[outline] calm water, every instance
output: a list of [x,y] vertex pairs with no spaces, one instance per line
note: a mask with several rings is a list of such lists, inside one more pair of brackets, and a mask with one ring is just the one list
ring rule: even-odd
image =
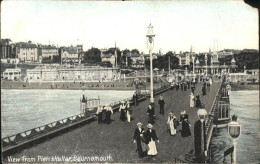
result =
[[102,105],[109,104],[132,96],[134,91],[105,91],[97,90],[99,91],[89,90],[84,91],[80,90],[9,90],[1,89],[1,120],[2,137],[9,136],[21,132],[37,127],[71,116],[75,115],[80,113],[80,99],[84,93],[87,98],[96,98],[100,97]]
[[[237,144],[237,163],[260,163],[260,153],[259,118],[259,91],[232,91],[230,99],[231,103],[230,105],[231,111],[231,115],[235,113],[238,117],[238,121],[241,125],[241,133],[240,137],[236,140]],[[231,147],[232,147],[233,142],[227,132],[227,128],[218,129],[218,136],[214,136],[212,139],[212,146],[213,162],[223,162],[223,157],[224,151]],[[226,156],[226,162],[230,162],[230,156]]]

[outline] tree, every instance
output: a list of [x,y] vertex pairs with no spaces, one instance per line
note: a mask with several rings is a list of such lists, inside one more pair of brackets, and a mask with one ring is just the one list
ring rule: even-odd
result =
[[92,47],[92,48],[87,51],[84,52],[83,61],[83,63],[101,63],[101,51],[97,48]]
[[112,65],[110,61],[105,61],[101,63],[101,66],[106,67],[112,67]]
[[[169,54],[167,55],[160,56],[156,59],[153,59],[153,68],[163,69],[168,70],[169,66],[169,55],[171,59],[170,60],[170,68],[173,69],[177,68],[179,67],[178,62],[179,64],[179,59],[172,54],[174,53],[169,52],[165,54]],[[150,59],[146,59],[145,62],[146,67],[149,68],[150,66]]]
[[60,63],[61,62],[61,58],[60,55],[56,55],[54,56],[53,57],[53,63]]
[[130,53],[135,54],[140,54],[139,51],[140,50],[134,49],[130,51],[132,52]]

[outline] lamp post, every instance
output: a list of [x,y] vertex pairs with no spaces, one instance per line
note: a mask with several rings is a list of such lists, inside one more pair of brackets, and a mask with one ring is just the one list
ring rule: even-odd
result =
[[207,113],[207,111],[203,108],[202,108],[198,110],[197,113],[199,120],[200,118],[201,126],[201,153],[202,157],[206,156],[206,145],[203,143],[205,143],[204,138],[205,138],[204,127],[205,121],[204,123]]
[[194,64],[195,60],[195,56],[192,56],[193,64],[193,76],[195,73],[195,62]]
[[233,155],[233,163],[236,163],[236,144],[237,146],[236,139],[240,136],[241,130],[241,125],[235,120],[237,120],[237,116],[233,115],[232,117],[232,121],[228,124],[228,131],[229,135],[233,138],[233,144],[234,148]]
[[205,59],[206,71],[206,78],[207,76],[207,54],[205,54]]
[[148,27],[148,32],[146,36],[147,38],[147,48],[149,49],[150,59],[150,102],[153,103],[154,103],[153,90],[153,68],[152,59],[153,61],[152,56],[152,50],[154,46],[154,39],[155,35],[153,33],[153,26],[150,24]]

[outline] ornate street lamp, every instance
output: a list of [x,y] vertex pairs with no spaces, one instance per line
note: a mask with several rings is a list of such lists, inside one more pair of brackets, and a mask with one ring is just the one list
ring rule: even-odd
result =
[[197,113],[199,120],[200,118],[201,124],[201,152],[205,152],[206,153],[202,155],[204,156],[205,154],[205,157],[207,153],[206,150],[206,145],[203,143],[205,143],[204,138],[205,138],[204,127],[205,122],[204,122],[207,115],[207,111],[203,108],[202,108],[198,110]]
[[229,135],[233,138],[233,144],[234,148],[233,155],[233,163],[236,163],[236,144],[237,146],[236,139],[240,136],[241,132],[241,126],[237,121],[237,116],[233,115],[232,117],[232,121],[228,124],[228,131]]
[[153,26],[150,24],[148,27],[148,32],[146,36],[147,38],[147,48],[149,49],[150,59],[150,102],[153,103],[154,103],[153,90],[153,66],[152,62],[153,58],[152,60],[153,56],[152,58],[152,52],[154,45],[154,38],[155,36],[153,32]]
[[205,59],[206,71],[206,78],[207,76],[207,54],[205,54]]
[[193,76],[195,73],[195,62],[194,64],[195,60],[195,56],[192,56],[193,64]]

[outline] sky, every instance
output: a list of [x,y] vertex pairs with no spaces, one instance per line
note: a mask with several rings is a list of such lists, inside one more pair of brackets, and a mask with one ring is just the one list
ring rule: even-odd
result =
[[169,51],[190,51],[191,44],[195,52],[208,52],[209,48],[214,49],[214,40],[217,44],[218,50],[225,49],[258,49],[258,15],[257,10],[247,5],[242,1],[214,1],[216,0],[182,1],[178,0],[174,1],[113,1],[108,2],[104,1],[15,1],[8,0],[1,3],[1,38],[9,38],[14,42],[27,41],[31,40],[34,43],[49,44],[54,44],[60,46],[66,46],[83,44],[84,52],[92,47],[101,48],[106,48],[115,47],[115,41],[120,50],[137,48],[141,52],[148,53],[146,42],[146,36],[150,22],[153,27],[153,31],[155,35],[153,52],[160,52],[165,53]]

